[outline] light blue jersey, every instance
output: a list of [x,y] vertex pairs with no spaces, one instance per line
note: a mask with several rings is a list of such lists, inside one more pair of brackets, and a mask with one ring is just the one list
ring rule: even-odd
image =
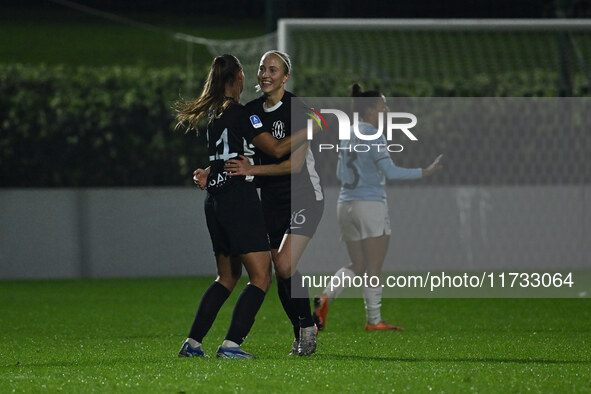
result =
[[[392,160],[386,147],[387,141],[384,135],[374,141],[364,141],[359,139],[351,129],[351,140],[340,140],[339,157],[337,168],[337,176],[341,182],[341,188],[338,202],[351,201],[381,201],[386,202],[387,197],[385,187],[386,179],[418,179],[422,177],[422,169],[418,168],[412,169],[397,167]],[[373,135],[377,134],[377,129],[369,123],[359,122],[359,132],[364,135]],[[355,152],[353,147],[358,144],[363,144],[365,149],[369,146],[369,152]]]

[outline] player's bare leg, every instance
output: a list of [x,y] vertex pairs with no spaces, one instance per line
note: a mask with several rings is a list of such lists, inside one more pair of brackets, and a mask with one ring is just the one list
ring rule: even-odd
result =
[[242,274],[242,262],[238,256],[233,256],[229,257],[223,256],[223,258],[216,258],[218,277],[217,275],[216,281],[225,287],[231,292],[234,289]]

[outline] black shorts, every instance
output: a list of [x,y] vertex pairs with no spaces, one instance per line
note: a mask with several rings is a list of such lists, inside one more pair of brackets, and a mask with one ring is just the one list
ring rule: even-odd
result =
[[205,202],[205,215],[215,255],[220,254],[230,256],[270,250],[269,242],[264,222],[261,204],[254,184],[247,182],[236,182],[226,191],[216,194],[208,193]]
[[315,233],[323,214],[324,206],[324,200],[317,201],[315,200],[304,200],[302,201],[298,200],[292,200],[290,227],[287,232],[289,234],[301,235],[312,238]]
[[289,230],[291,214],[291,206],[289,198],[282,197],[268,193],[263,190],[261,192],[261,199],[265,223],[269,237],[271,249],[278,249],[282,241],[284,234]]

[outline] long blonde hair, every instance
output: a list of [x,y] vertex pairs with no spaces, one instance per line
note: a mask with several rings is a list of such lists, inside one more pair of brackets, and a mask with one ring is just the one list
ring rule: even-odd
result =
[[196,99],[189,101],[178,101],[175,105],[176,117],[177,123],[176,128],[185,127],[187,132],[194,128],[198,133],[198,125],[201,119],[207,117],[209,122],[215,118],[220,116],[230,104],[232,102],[225,99],[225,87],[234,83],[238,74],[242,69],[241,62],[234,56],[229,54],[226,54],[215,57],[213,61],[201,95]]

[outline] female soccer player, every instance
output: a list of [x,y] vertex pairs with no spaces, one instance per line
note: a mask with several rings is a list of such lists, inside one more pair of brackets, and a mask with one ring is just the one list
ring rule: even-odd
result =
[[268,240],[262,215],[262,210],[255,186],[244,177],[229,177],[224,167],[224,161],[244,154],[246,145],[251,142],[268,154],[279,157],[289,153],[292,145],[297,146],[305,141],[305,131],[282,141],[277,141],[269,133],[264,133],[254,120],[250,120],[239,100],[244,85],[244,74],[239,60],[231,55],[222,55],[214,59],[201,96],[190,102],[178,104],[177,113],[178,125],[197,129],[201,119],[207,119],[207,133],[210,170],[207,180],[205,206],[206,221],[212,242],[217,265],[218,277],[203,295],[188,337],[178,355],[182,357],[205,356],[201,342],[213,323],[219,310],[235,286],[240,276],[242,262],[247,270],[250,280],[236,302],[230,326],[225,339],[216,352],[217,358],[254,358],[239,347],[250,330],[270,284],[271,258]]
[[[261,199],[266,227],[269,235],[277,282],[279,296],[285,311],[292,324],[295,338],[289,355],[298,354],[302,356],[313,354],[316,348],[317,328],[312,318],[308,289],[302,287],[302,276],[296,269],[299,260],[316,230],[324,209],[323,194],[318,175],[314,168],[314,159],[308,144],[303,144],[292,153],[280,158],[271,157],[262,151],[257,150],[258,165],[253,166],[246,160],[229,160],[225,166],[233,176],[255,175],[261,190]],[[291,75],[291,62],[289,56],[282,52],[273,50],[265,53],[261,58],[258,75],[258,86],[263,93],[261,97],[250,102],[245,106],[249,115],[257,115],[264,124],[272,127],[271,134],[280,141],[306,125],[291,117],[291,105],[293,101],[299,106],[296,96],[285,90],[285,86]],[[301,104],[302,114],[306,108]]]
[[[442,167],[440,163],[441,154],[425,169],[409,169],[397,167],[385,149],[379,149],[379,144],[388,145],[384,135],[377,144],[371,144],[371,151],[360,153],[346,148],[364,142],[355,137],[341,141],[337,171],[337,175],[342,184],[337,205],[337,214],[341,237],[346,244],[351,263],[335,273],[338,278],[351,277],[357,275],[380,276],[391,234],[385,186],[385,179],[417,179],[431,175]],[[355,112],[360,114],[359,131],[365,135],[376,135],[380,114],[389,111],[384,97],[379,91],[362,91],[358,84],[354,84],[352,90]],[[401,330],[402,328],[383,321],[381,315],[382,286],[363,288],[363,292],[367,317],[366,330]],[[329,304],[337,298],[345,287],[335,288],[327,287],[322,294],[315,297],[315,305],[314,316],[321,330],[326,327],[326,318]]]

